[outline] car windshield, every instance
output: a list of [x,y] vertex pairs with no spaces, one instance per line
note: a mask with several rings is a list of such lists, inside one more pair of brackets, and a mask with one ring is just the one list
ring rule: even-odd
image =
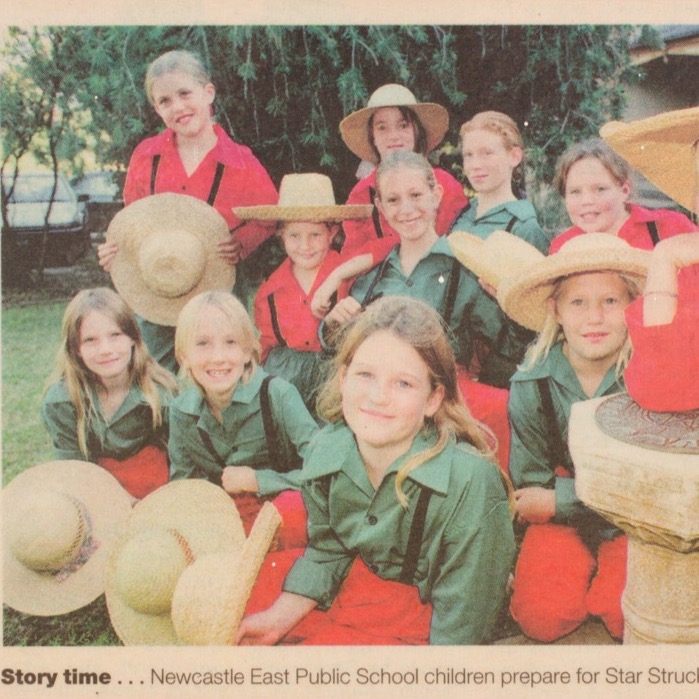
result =
[[[16,180],[13,193],[10,201],[14,203],[25,202],[46,202],[50,200],[51,193],[53,186],[53,178],[50,174],[46,176],[19,176]],[[71,201],[71,196],[64,180],[59,177],[57,183],[54,201],[61,202]],[[11,180],[3,178],[3,183],[7,192],[11,185]]]

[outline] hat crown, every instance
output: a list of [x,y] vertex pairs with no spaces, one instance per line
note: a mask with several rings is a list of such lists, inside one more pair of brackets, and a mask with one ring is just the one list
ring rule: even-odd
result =
[[56,571],[76,558],[84,540],[87,530],[87,525],[80,507],[72,498],[63,493],[55,491],[35,491],[25,496],[12,509],[11,517],[6,523],[10,548],[16,559],[28,568],[37,571]]
[[367,108],[375,108],[395,106],[408,106],[417,104],[417,101],[413,93],[407,88],[398,84],[386,84],[376,89],[370,97],[367,104]]
[[280,185],[278,207],[323,207],[336,205],[332,183],[329,177],[316,173],[304,173],[302,174],[289,174],[284,176]]
[[576,236],[565,242],[555,254],[570,254],[607,249],[611,251],[627,251],[633,248],[626,241],[615,235],[607,233],[593,232]]

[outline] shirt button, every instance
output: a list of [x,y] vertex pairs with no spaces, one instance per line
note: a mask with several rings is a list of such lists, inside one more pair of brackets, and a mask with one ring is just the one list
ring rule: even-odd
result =
[[406,286],[411,287],[413,286],[413,281],[411,280],[407,280],[406,285]]
[[308,301],[307,300],[303,300],[303,305],[306,306],[308,305]]
[[376,516],[372,515],[371,514],[368,518],[368,521],[370,525],[374,525],[376,524],[378,520]]
[[310,346],[310,342],[309,341],[305,341],[305,346]]

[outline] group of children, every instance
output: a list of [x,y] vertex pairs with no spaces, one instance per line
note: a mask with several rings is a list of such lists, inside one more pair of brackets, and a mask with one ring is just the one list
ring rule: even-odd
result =
[[[528,525],[512,582],[511,613],[528,636],[549,642],[577,628],[590,613],[601,617],[615,638],[623,634],[620,600],[625,578],[625,538],[576,498],[567,433],[571,403],[620,391],[630,351],[625,310],[641,293],[653,245],[665,264],[653,262],[659,299],[677,302],[674,268],[696,263],[696,236],[682,236],[697,227],[682,214],[630,205],[630,168],[601,139],[574,146],[560,160],[556,182],[574,226],[551,241],[527,199],[518,198],[524,147],[515,122],[499,112],[478,113],[461,128],[463,165],[472,198],[455,178],[425,159],[447,133],[448,113],[439,105],[418,102],[407,88],[387,84],[372,94],[367,107],[344,118],[339,131],[351,151],[376,166],[352,191],[345,206],[336,204],[330,179],[320,174],[285,175],[279,193],[250,150],[231,141],[211,117],[215,90],[199,59],[179,50],[157,58],[145,77],[148,97],[167,128],[138,146],[128,167],[124,203],[165,192],[185,193],[208,202],[224,216],[231,232],[217,254],[235,265],[275,232],[288,257],[261,286],[254,301],[254,319],[229,291],[207,291],[186,302],[173,328],[137,318],[118,294],[105,288],[80,291],[65,311],[57,376],[45,395],[43,417],[59,458],[92,460],[112,472],[134,498],[141,498],[172,478],[203,478],[222,486],[236,501],[248,531],[263,501],[273,498],[283,520],[277,551],[269,553],[238,634],[239,643],[483,643],[489,640],[506,595],[515,554],[512,519]],[[447,234],[464,230],[485,239],[496,230],[506,230],[549,256],[495,290],[458,262]],[[109,271],[120,249],[107,242],[97,250],[101,265]],[[665,326],[676,310],[652,319],[659,306],[642,308],[649,325]]]

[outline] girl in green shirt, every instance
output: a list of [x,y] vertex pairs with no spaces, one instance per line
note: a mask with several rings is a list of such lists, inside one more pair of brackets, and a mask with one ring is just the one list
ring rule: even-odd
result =
[[[243,620],[237,639],[244,644],[274,644],[281,640],[311,644],[474,644],[487,642],[503,601],[514,550],[508,495],[493,457],[488,432],[470,416],[458,389],[455,358],[438,314],[427,305],[413,299],[389,296],[375,302],[344,331],[332,374],[319,398],[320,414],[331,423],[315,437],[306,455],[302,474],[304,501],[307,507],[309,542],[301,557],[284,551],[280,561],[271,553],[259,578],[270,603],[278,593],[268,574],[290,568],[281,593],[270,607]],[[262,609],[265,602],[259,588],[253,596],[252,609]]]

